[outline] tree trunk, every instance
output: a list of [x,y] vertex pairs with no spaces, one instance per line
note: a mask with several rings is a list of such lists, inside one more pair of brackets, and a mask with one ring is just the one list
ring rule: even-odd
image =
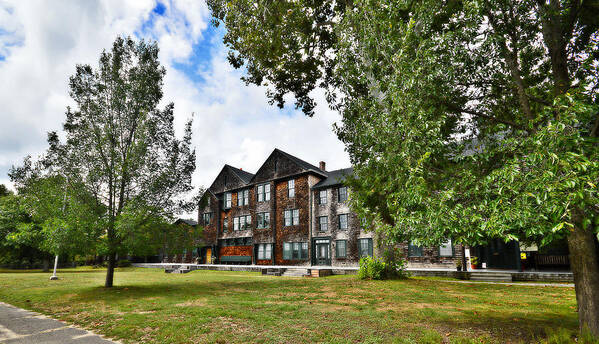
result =
[[578,307],[579,326],[581,331],[587,329],[596,336],[599,336],[599,250],[595,234],[588,230],[583,229],[578,221],[577,225],[568,238],[568,245],[570,253],[570,262],[574,277],[576,296]]
[[108,256],[108,263],[107,272],[106,276],[105,287],[109,288],[113,286],[114,268],[115,270],[116,262],[116,254],[111,252]]

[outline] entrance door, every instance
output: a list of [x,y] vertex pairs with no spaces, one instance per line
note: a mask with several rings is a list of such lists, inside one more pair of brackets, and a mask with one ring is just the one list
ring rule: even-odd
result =
[[315,265],[323,265],[327,266],[331,265],[330,246],[330,240],[317,239],[314,241],[315,261]]
[[212,263],[212,259],[211,248],[207,248],[206,251],[206,264],[210,264]]

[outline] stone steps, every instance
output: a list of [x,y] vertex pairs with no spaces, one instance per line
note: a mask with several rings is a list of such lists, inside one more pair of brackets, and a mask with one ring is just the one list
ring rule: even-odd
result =
[[505,282],[512,282],[512,274],[510,273],[496,272],[476,272],[472,271],[470,275],[470,280],[477,281],[484,281]]
[[287,268],[282,275],[282,276],[291,277],[299,277],[308,276],[309,274],[307,269],[303,268]]

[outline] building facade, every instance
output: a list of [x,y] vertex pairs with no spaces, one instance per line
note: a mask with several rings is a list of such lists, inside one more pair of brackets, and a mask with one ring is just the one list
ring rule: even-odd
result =
[[[347,202],[349,190],[343,183],[345,177],[353,173],[351,168],[332,171],[327,171],[324,161],[317,167],[283,151],[275,149],[255,174],[228,165],[224,166],[202,198],[198,213],[198,223],[204,227],[202,245],[198,250],[199,263],[309,266],[313,265],[334,266],[357,266],[361,256],[377,254],[377,247],[373,233],[365,230],[356,214],[351,211]],[[462,248],[449,243],[441,247],[423,248],[406,244],[401,247],[410,264],[421,267],[454,267],[456,261],[461,260]]]

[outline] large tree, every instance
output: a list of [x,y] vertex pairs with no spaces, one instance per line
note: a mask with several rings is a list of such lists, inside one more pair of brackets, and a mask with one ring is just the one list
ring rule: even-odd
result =
[[343,113],[343,121],[336,131],[346,145],[357,177],[352,180],[354,208],[388,238],[397,241],[409,239],[430,245],[450,237],[459,242],[475,244],[494,239],[549,242],[565,236],[568,240],[579,311],[580,325],[599,335],[599,251],[597,241],[599,202],[597,186],[599,179],[599,4],[595,1],[566,0],[420,1],[256,1],[244,0],[210,0],[215,22],[226,24],[225,42],[231,49],[229,60],[235,67],[247,66],[247,82],[270,85],[268,95],[282,106],[284,93],[294,93],[299,106],[310,116],[314,109],[310,92],[320,85],[328,91],[330,105]]
[[111,50],[102,52],[97,69],[87,65],[77,65],[75,74],[70,78],[70,95],[76,106],[67,109],[64,127],[65,142],[61,142],[55,132],[49,135],[49,149],[44,159],[47,169],[64,178],[71,185],[81,185],[104,210],[95,218],[102,229],[98,250],[109,257],[105,286],[112,287],[117,254],[136,253],[159,236],[147,232],[160,230],[159,226],[149,226],[169,218],[190,204],[185,199],[185,194],[191,190],[191,175],[195,169],[195,151],[191,145],[191,119],[186,124],[183,139],[176,138],[174,127],[174,106],[171,102],[162,109],[158,107],[163,95],[162,89],[165,72],[158,59],[158,48],[156,42],[136,41],[119,37],[114,42]]

